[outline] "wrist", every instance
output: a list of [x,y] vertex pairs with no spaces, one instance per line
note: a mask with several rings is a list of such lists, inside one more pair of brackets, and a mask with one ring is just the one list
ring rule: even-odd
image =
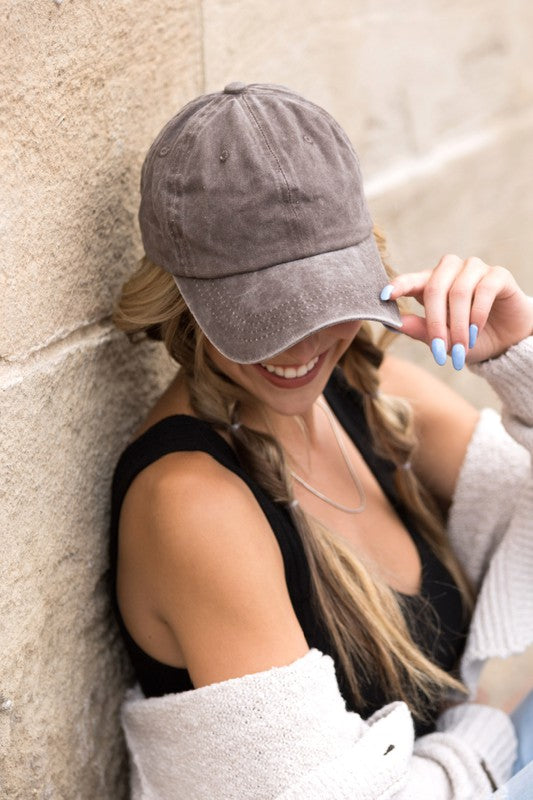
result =
[[506,344],[492,353],[476,360],[475,358],[467,357],[466,361],[467,365],[472,367],[481,366],[493,361],[508,353],[512,349],[517,347],[527,340],[533,337],[533,331],[524,335],[519,339]]
[[513,326],[513,336],[512,340],[506,341],[500,341],[494,351],[490,354],[484,355],[477,361],[475,357],[475,350],[469,352],[469,356],[473,356],[473,360],[467,359],[471,364],[481,363],[496,359],[507,352],[510,349],[526,339],[533,336],[533,296],[527,296],[527,305],[528,311],[520,315],[520,321],[516,320]]

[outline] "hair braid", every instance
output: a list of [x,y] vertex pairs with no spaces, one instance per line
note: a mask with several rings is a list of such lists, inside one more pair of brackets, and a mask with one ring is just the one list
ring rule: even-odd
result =
[[[369,678],[381,686],[386,698],[407,700],[416,716],[422,717],[423,700],[436,703],[445,689],[462,690],[461,684],[426,658],[411,638],[398,595],[369,571],[346,541],[296,505],[291,511],[294,524],[306,552],[312,581],[313,603],[342,665],[355,705],[364,708],[363,684]],[[205,351],[205,338],[184,302],[171,276],[144,258],[139,270],[126,284],[113,316],[116,325],[129,334],[143,330],[153,338],[160,338],[184,372],[194,413],[220,431],[229,432],[233,446],[244,469],[276,502],[290,505],[293,498],[292,482],[282,447],[274,437],[239,423],[239,407],[255,402],[247,392],[219,370]],[[395,478],[399,496],[418,521],[423,535],[454,576],[467,606],[471,603],[472,595],[466,579],[447,542],[442,518],[432,497],[410,469],[404,469],[417,444],[411,407],[406,400],[381,394],[379,387],[379,369],[383,356],[383,349],[374,343],[370,326],[365,322],[340,362],[347,380],[363,396],[364,410],[376,452],[397,465]],[[384,256],[384,240],[375,229],[377,243]],[[390,277],[395,273],[385,264]]]

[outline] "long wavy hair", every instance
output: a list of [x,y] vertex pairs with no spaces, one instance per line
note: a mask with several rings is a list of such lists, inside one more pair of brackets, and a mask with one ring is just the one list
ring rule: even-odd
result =
[[[410,635],[401,596],[366,567],[345,540],[296,505],[291,514],[309,563],[312,588],[312,602],[337,653],[356,707],[364,709],[363,682],[371,679],[388,699],[405,699],[415,717],[426,720],[428,707],[438,706],[448,690],[464,693],[465,689],[457,677],[442,670],[423,654]],[[278,503],[289,504],[293,499],[292,481],[282,446],[271,434],[259,432],[243,424],[233,429],[241,404],[253,405],[255,401],[249,393],[217,369],[206,351],[206,338],[187,307],[171,275],[144,257],[132,277],[125,284],[112,316],[114,324],[134,341],[147,337],[161,341],[184,373],[193,412],[220,431],[228,432],[238,457],[250,476]],[[385,331],[375,344],[371,326],[365,321],[339,363],[349,384],[362,394],[364,412],[376,452],[394,463],[396,492],[416,521],[423,537],[457,582],[467,617],[472,613],[473,590],[452,551],[445,532],[445,520],[435,500],[411,469],[402,468],[410,461],[417,446],[412,407],[406,399],[379,392],[379,369],[385,349],[395,336]],[[389,278],[397,274],[388,263],[385,240],[376,226],[373,232]]]

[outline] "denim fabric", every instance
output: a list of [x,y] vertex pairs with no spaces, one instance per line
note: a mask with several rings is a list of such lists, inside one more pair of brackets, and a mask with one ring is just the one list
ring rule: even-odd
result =
[[503,786],[490,796],[490,800],[532,800],[533,796],[533,762],[531,762],[517,773]]
[[518,755],[514,765],[512,778],[496,792],[491,795],[491,800],[533,800],[533,693],[532,691],[511,716],[518,735]]
[[[532,691],[511,716],[511,718],[516,729],[518,737],[518,752],[517,759],[513,768],[513,775],[520,771],[523,767],[533,761],[533,693]],[[532,786],[531,797],[533,800],[533,788]]]

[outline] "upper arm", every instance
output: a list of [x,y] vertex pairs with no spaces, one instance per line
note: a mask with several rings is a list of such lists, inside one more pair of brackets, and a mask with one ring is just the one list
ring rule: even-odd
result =
[[412,457],[412,467],[422,482],[433,494],[445,510],[449,507],[467,447],[479,418],[479,411],[445,383],[417,365],[386,353],[380,371],[382,392],[407,398],[413,407],[415,428],[419,441],[419,445]]
[[309,650],[289,597],[281,552],[271,527],[249,488],[240,479],[202,452],[173,454],[171,467],[151,480],[146,488],[142,525],[137,525],[139,541],[128,544],[137,550],[137,567],[141,572],[139,579],[145,587],[155,614],[167,624],[182,652],[192,681],[196,687],[291,663]]

